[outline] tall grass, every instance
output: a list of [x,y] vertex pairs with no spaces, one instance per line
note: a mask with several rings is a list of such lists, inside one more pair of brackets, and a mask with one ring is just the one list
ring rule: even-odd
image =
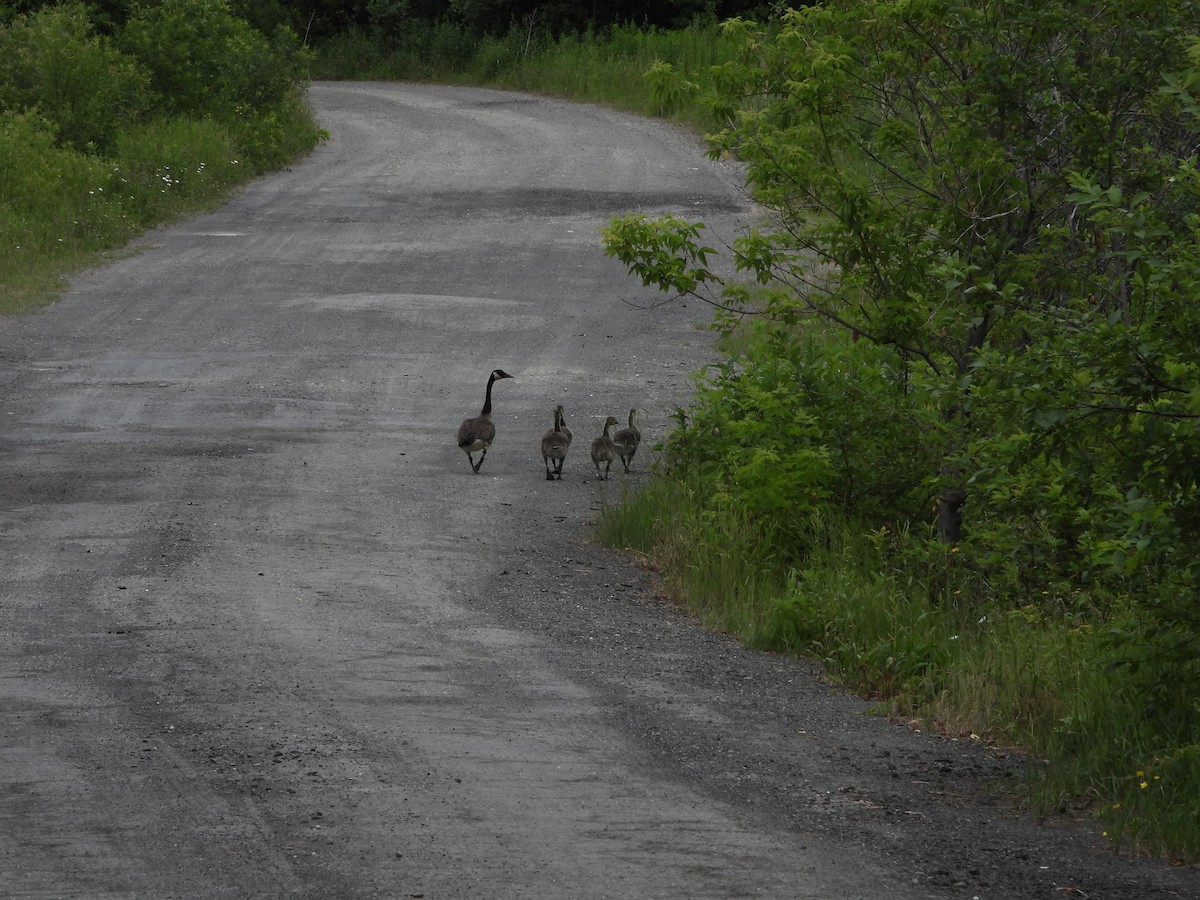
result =
[[651,560],[662,576],[666,593],[698,617],[706,626],[740,636],[751,643],[767,643],[774,629],[774,601],[784,584],[779,569],[770,560],[771,542],[745,517],[732,514],[720,517],[709,516],[688,488],[670,479],[655,479],[643,491],[625,494],[620,504],[602,509],[596,528],[600,541]]
[[[699,21],[685,29],[673,31],[645,30],[632,26],[617,26],[600,34],[592,33],[566,37],[540,45],[532,52],[510,56],[510,65],[497,68],[491,82],[500,87],[544,93],[608,105],[645,115],[671,115],[702,127],[709,124],[708,114],[701,109],[667,102],[647,75],[656,64],[668,64],[681,73],[694,73],[723,62],[727,58],[715,23]],[[509,44],[509,51],[522,49]]]
[[313,78],[327,80],[379,80],[454,83],[465,83],[471,80],[465,73],[475,68],[479,42],[453,24],[414,23],[401,34],[388,38],[361,28],[352,28],[331,37],[316,49],[311,68]]
[[871,531],[855,523],[814,516],[805,525],[808,549],[801,560],[786,560],[772,549],[771,537],[732,509],[714,511],[700,500],[703,489],[660,470],[643,489],[600,511],[595,535],[605,545],[641,556],[658,574],[664,594],[708,626],[737,635],[748,645],[807,656],[821,661],[828,675],[880,703],[884,711],[924,722],[941,731],[1024,750],[1030,756],[1028,798],[1043,813],[1068,807],[1089,809],[1101,819],[1113,848],[1161,853],[1175,859],[1193,860],[1200,856],[1200,820],[1197,816],[1200,776],[1200,746],[1172,743],[1145,726],[1146,698],[1114,663],[1118,654],[1101,623],[1079,614],[1047,615],[1045,606],[984,604],[960,587],[970,581],[955,574],[953,555],[932,556],[919,550],[920,537],[891,529]]
[[225,196],[230,187],[252,176],[250,167],[241,163],[228,130],[213,122],[182,119],[155,120],[123,130],[115,138],[115,150],[105,158],[56,145],[50,127],[33,115],[0,114],[0,180],[6,185],[0,218],[0,314],[22,312],[53,299],[53,292],[62,286],[62,273],[99,259],[104,252],[117,249],[145,227],[205,208]]

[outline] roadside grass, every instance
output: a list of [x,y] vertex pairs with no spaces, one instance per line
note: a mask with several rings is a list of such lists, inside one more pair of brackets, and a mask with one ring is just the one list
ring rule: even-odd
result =
[[672,31],[646,30],[631,26],[614,27],[601,34],[589,33],[562,38],[510,59],[512,65],[498,66],[490,81],[499,87],[568,97],[614,107],[638,114],[671,118],[701,130],[712,125],[711,113],[690,102],[686,94],[666,93],[653,75],[664,64],[681,73],[694,73],[722,63],[728,58],[715,23],[700,20],[685,29]]
[[1101,624],[1081,615],[1049,616],[1044,606],[980,604],[954,575],[952,561],[940,559],[914,567],[908,535],[863,529],[854,523],[813,517],[807,525],[807,550],[801,560],[786,561],[771,550],[771,540],[734,510],[706,511],[700,487],[658,470],[645,487],[600,510],[594,536],[606,546],[635,555],[656,574],[663,595],[707,626],[735,635],[748,645],[820,660],[828,677],[877,702],[880,712],[920,722],[931,729],[1005,748],[1018,748],[1029,758],[1027,796],[1039,814],[1096,815],[1115,851],[1161,854],[1178,861],[1194,861],[1200,851],[1196,798],[1200,796],[1200,746],[1178,746],[1146,726],[1146,698],[1115,664],[1116,652]]
[[169,8],[152,4],[136,8],[120,25],[83,3],[32,4],[28,11],[10,10],[0,23],[5,65],[0,66],[0,315],[23,312],[53,300],[70,272],[98,262],[147,228],[212,207],[253,176],[276,169],[311,150],[323,137],[304,98],[308,54],[281,30],[268,38],[224,6],[199,0],[181,0]]
[[602,509],[597,525],[596,538],[608,546],[630,552],[648,561],[661,577],[664,594],[698,618],[705,626],[736,635],[752,644],[766,643],[770,631],[774,598],[782,586],[777,568],[764,555],[772,544],[742,517],[731,516],[717,520],[707,516],[687,487],[669,478],[656,478],[638,492],[623,492],[620,502]]
[[92,258],[88,256],[75,262],[64,259],[46,262],[39,258],[30,262],[18,272],[0,275],[0,315],[11,315],[31,312],[54,301],[66,285],[66,279],[63,273],[76,270],[88,264]]
[[362,28],[352,28],[331,37],[315,48],[310,70],[312,77],[319,80],[363,80],[404,81],[461,84],[470,83],[474,76],[465,74],[472,70],[479,42],[453,24],[411,23],[399,34],[391,36],[376,34]]
[[[104,157],[57,146],[50,127],[33,115],[0,116],[0,173],[5,183],[5,203],[0,212],[0,315],[27,312],[54,300],[70,273],[101,262],[145,229],[214,207],[261,170],[239,158],[238,141],[230,129],[211,120],[160,119],[127,128],[116,136],[113,152]],[[288,159],[308,151],[318,136],[303,110],[296,109],[293,121],[279,121],[273,151]]]

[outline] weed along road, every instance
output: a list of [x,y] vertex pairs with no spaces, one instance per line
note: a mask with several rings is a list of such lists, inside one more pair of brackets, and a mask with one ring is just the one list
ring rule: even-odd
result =
[[[665,304],[602,255],[596,230],[619,212],[673,212],[712,223],[718,241],[752,216],[735,167],[706,159],[698,142],[670,127],[587,106],[498,92],[403,85],[318,83],[310,96],[330,140],[294,168],[254,182],[220,210],[149,233],[136,252],[74,278],[62,301],[36,315],[0,321],[0,895],[11,898],[888,898],[1199,897],[1195,872],[1107,855],[1096,830],[1063,820],[1038,825],[1009,800],[1016,758],[865,715],[866,704],[823,685],[811,664],[746,650],[700,628],[656,597],[650,576],[587,538],[598,509],[645,480],[653,445],[711,349],[705,308]],[[587,450],[609,414],[622,421],[637,406],[645,439],[631,471],[597,481]],[[476,475],[454,437],[462,419],[480,414],[490,371],[510,373],[491,387],[496,438]],[[575,437],[560,480],[546,481],[539,443],[560,403]]]

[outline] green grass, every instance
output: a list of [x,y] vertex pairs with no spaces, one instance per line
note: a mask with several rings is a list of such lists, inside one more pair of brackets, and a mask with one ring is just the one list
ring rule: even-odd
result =
[[[231,190],[262,170],[241,157],[246,138],[211,120],[159,119],[125,129],[116,137],[113,151],[105,157],[57,146],[49,127],[33,116],[5,114],[0,115],[0,178],[6,185],[0,211],[0,315],[27,312],[55,299],[69,273],[100,262],[147,228],[210,208],[227,198]],[[262,149],[280,160],[306,153],[318,137],[307,111],[297,105],[270,133],[271,146]]]
[[1113,849],[1192,861],[1200,857],[1200,827],[1196,813],[1200,794],[1200,747],[1146,727],[1144,692],[1113,663],[1115,650],[1102,624],[1079,616],[1050,616],[1043,607],[980,605],[956,585],[969,582],[953,576],[954,557],[914,554],[914,536],[892,531],[872,532],[817,516],[807,525],[809,550],[801,563],[786,563],[772,552],[770,538],[733,511],[705,509],[701,490],[659,473],[640,491],[601,511],[595,534],[604,545],[639,555],[657,573],[666,596],[710,627],[735,634],[749,645],[820,659],[828,675],[878,702],[882,711],[920,721],[943,732],[1025,750],[1030,756],[1028,798],[1040,812],[1086,809],[1101,818]]
[[52,300],[70,272],[100,261],[145,229],[211,207],[247,180],[310,151],[322,137],[303,98],[307,53],[278,34],[269,39],[220,5],[182,0],[175,16],[153,6],[136,10],[112,38],[102,36],[89,6],[75,3],[41,5],[25,14],[9,14],[0,25],[0,46],[7,64],[0,67],[0,313],[20,313]]
[[709,627],[734,634],[753,643],[768,641],[772,626],[774,600],[783,584],[779,572],[769,559],[770,542],[746,520],[732,516],[718,520],[708,517],[686,488],[670,479],[654,479],[643,491],[625,494],[619,504],[602,509],[597,526],[597,537],[602,543],[650,559],[663,578],[665,593],[677,600]]

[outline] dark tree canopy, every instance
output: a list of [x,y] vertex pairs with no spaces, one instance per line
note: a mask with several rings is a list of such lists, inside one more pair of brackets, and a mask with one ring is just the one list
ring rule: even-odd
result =
[[[263,33],[269,34],[282,24],[309,43],[316,43],[355,28],[367,28],[380,22],[453,23],[478,36],[503,34],[513,27],[533,24],[556,35],[602,29],[622,23],[659,28],[682,27],[701,15],[719,19],[754,15],[781,4],[768,4],[751,0],[665,0],[649,3],[630,0],[594,0],[547,2],[543,0],[230,0],[230,10]],[[87,0],[96,29],[105,33],[124,26],[136,7],[153,7],[155,0]],[[56,4],[58,0],[3,0],[0,4],[0,22]]]

